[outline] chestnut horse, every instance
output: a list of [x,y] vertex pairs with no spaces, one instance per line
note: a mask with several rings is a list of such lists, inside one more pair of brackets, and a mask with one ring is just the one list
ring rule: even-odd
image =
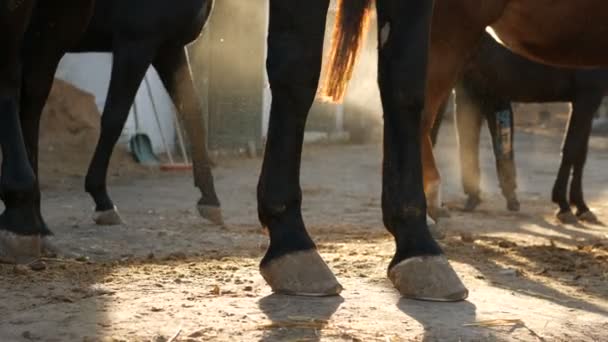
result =
[[[421,141],[424,188],[431,217],[436,218],[441,215],[439,190],[440,186],[440,177],[433,154],[430,133],[442,103],[446,100],[468,59],[483,35],[487,27],[491,27],[498,38],[512,51],[534,61],[557,66],[578,67],[593,67],[608,66],[608,24],[608,3],[602,0],[486,0],[482,2],[475,0],[436,0],[433,14],[426,87],[424,113],[421,125]],[[380,29],[388,37],[396,31],[389,24]],[[341,99],[336,93],[327,95],[334,99]],[[355,64],[355,58],[351,58],[350,67]],[[414,143],[407,136],[406,144]],[[356,50],[356,44],[351,44],[351,50]]]

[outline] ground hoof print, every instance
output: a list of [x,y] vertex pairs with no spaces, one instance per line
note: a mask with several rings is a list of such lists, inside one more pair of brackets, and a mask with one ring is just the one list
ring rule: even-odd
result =
[[36,260],[41,257],[42,243],[41,236],[37,235],[24,236],[5,231],[0,231],[0,262],[12,264],[28,264]]
[[571,211],[567,211],[563,212],[558,211],[556,214],[556,217],[561,223],[566,224],[574,224],[578,223],[578,219]]
[[279,294],[299,296],[322,297],[339,295],[343,289],[330,269],[321,257],[316,250],[306,250],[292,253],[275,259],[260,267],[260,273],[274,292]]
[[585,212],[578,214],[577,215],[578,220],[589,223],[596,224],[600,224],[601,222],[593,212],[589,211],[585,211]]
[[93,221],[98,225],[108,226],[119,225],[125,224],[121,217],[116,207],[112,208],[114,209],[103,211],[96,211],[93,216]]
[[391,268],[388,275],[393,284],[403,297],[412,299],[429,301],[450,302],[460,301],[466,299],[468,295],[468,291],[458,276],[449,263],[445,256],[424,256],[422,257],[415,257],[404,260]]
[[427,216],[427,224],[430,232],[433,238],[437,240],[443,240],[446,236],[446,229],[442,227],[439,223],[435,221],[428,215]]
[[216,206],[202,205],[197,205],[197,208],[200,216],[208,220],[212,223],[218,225],[223,225],[224,223],[221,207]]
[[481,203],[481,199],[479,197],[469,196],[466,201],[463,210],[466,212],[471,212],[475,210]]
[[519,212],[520,210],[520,204],[518,200],[516,199],[510,199],[512,200],[507,200],[507,210],[513,212]]

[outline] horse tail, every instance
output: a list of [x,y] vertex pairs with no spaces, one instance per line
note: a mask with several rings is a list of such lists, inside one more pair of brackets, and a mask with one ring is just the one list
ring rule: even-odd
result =
[[365,37],[369,27],[372,8],[373,0],[338,0],[337,5],[337,14],[332,36],[331,50],[329,55],[324,78],[321,89],[321,97],[326,100],[333,102],[341,102],[345,95],[348,83],[351,78],[359,53],[363,45]]

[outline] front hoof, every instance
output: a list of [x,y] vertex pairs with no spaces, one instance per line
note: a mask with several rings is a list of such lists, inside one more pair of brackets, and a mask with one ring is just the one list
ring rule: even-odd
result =
[[25,236],[19,235],[6,231],[0,231],[0,262],[14,264],[27,264],[41,257],[42,243],[42,238],[38,235],[31,235]]
[[200,216],[208,220],[212,223],[218,225],[223,225],[224,223],[221,207],[217,206],[201,205],[196,205]]
[[446,236],[446,231],[439,223],[435,221],[427,214],[427,224],[430,232],[433,238],[437,240],[443,240]]
[[481,203],[481,199],[479,197],[475,196],[468,196],[468,197],[465,203],[463,210],[467,212],[471,212],[475,210]]
[[577,216],[578,220],[589,223],[594,224],[599,224],[601,223],[597,216],[592,212],[589,210],[582,213],[577,213]]
[[260,267],[260,272],[263,277],[271,288],[273,292],[281,294],[301,296],[309,296],[318,297],[339,295],[343,289],[332,272],[316,250],[307,250],[292,253],[282,256],[265,264]]
[[572,212],[568,210],[563,212],[559,211],[556,213],[556,217],[561,223],[566,224],[574,224],[578,223],[578,219],[577,218]]
[[96,211],[93,216],[94,222],[98,225],[107,226],[120,225],[125,224],[121,217],[116,206],[114,208],[110,210],[102,211]]
[[388,275],[393,284],[399,291],[403,297],[419,300],[449,302],[460,301],[466,299],[468,295],[468,291],[451,266],[445,256],[425,256],[421,257],[415,257],[404,260],[391,268]]

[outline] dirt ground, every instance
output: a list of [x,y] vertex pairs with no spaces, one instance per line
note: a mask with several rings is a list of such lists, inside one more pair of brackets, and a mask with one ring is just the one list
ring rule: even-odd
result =
[[[431,303],[400,299],[386,277],[386,267],[395,247],[381,223],[380,196],[380,171],[381,149],[378,145],[307,146],[303,160],[302,180],[305,220],[322,253],[345,287],[342,297],[315,299],[272,295],[256,269],[267,243],[256,216],[255,188],[261,161],[257,159],[223,160],[215,171],[218,191],[223,203],[226,225],[222,227],[207,224],[198,217],[194,207],[197,196],[189,173],[144,172],[127,159],[116,158],[110,182],[111,192],[127,224],[120,227],[97,227],[91,222],[92,201],[82,190],[87,158],[75,166],[66,167],[43,157],[43,212],[61,248],[80,257],[66,260],[46,260],[48,268],[42,272],[0,264],[0,341],[434,341],[608,341],[608,229],[604,226],[558,224],[553,215],[555,208],[548,199],[559,160],[560,135],[518,131],[515,144],[522,211],[509,214],[498,192],[488,136],[484,134],[483,155],[485,201],[476,213],[461,212],[462,198],[452,125],[444,126],[437,150],[444,181],[444,198],[453,216],[442,221],[449,234],[441,244],[471,293],[467,301],[459,303]],[[600,218],[608,222],[608,174],[608,138],[593,138],[585,180],[587,199]]]

